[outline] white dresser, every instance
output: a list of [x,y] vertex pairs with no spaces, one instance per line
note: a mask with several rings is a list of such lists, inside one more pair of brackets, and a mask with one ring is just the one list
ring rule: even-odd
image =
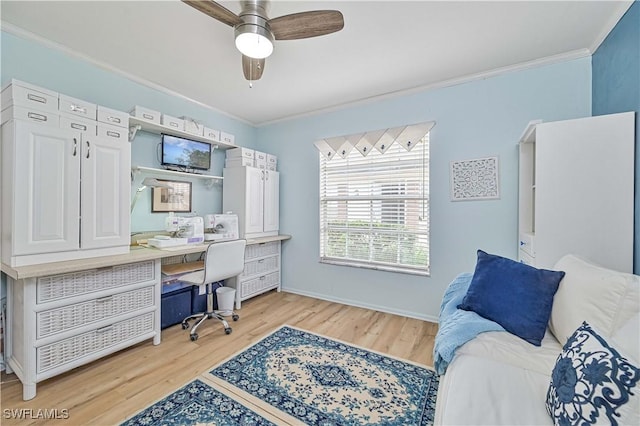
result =
[[281,290],[281,240],[276,237],[273,238],[267,237],[255,240],[265,240],[262,242],[253,242],[253,240],[248,240],[245,250],[245,267],[242,273],[238,277],[227,279],[225,285],[236,289],[235,300],[236,309],[240,309],[242,301],[258,295],[273,289]]
[[23,399],[28,400],[36,396],[36,383],[153,337],[153,344],[160,344],[160,307],[161,287],[159,258],[137,262],[17,280],[7,276],[7,314],[8,318],[6,355],[7,359],[7,373],[15,372],[23,384]]

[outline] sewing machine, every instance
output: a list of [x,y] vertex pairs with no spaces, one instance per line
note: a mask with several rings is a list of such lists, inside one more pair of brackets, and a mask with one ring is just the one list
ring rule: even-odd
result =
[[204,223],[205,231],[204,237],[205,241],[213,241],[234,240],[239,238],[238,216],[235,214],[226,213],[228,214],[211,214],[205,215]]
[[148,239],[148,245],[158,248],[164,248],[192,244],[196,244],[204,242],[204,221],[202,217],[191,217],[175,216],[171,213],[165,220],[165,230],[171,234],[171,236],[158,236]]

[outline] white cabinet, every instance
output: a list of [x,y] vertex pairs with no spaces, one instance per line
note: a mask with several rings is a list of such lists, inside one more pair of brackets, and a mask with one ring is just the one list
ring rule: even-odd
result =
[[242,301],[274,289],[281,290],[281,241],[277,241],[268,241],[252,244],[248,244],[245,249],[245,266],[243,272],[238,276],[225,281],[225,285],[229,286],[236,289],[235,300],[235,308],[240,310]]
[[223,173],[223,211],[236,213],[239,218],[239,232],[241,238],[249,238],[278,235],[279,226],[279,172],[244,166],[240,167],[224,168]]
[[5,351],[8,373],[15,372],[23,384],[23,399],[28,400],[36,396],[36,383],[145,340],[152,338],[155,345],[161,342],[160,319],[160,260],[149,260],[140,262],[60,274],[16,280],[8,276],[7,285],[7,345]]
[[519,201],[519,246],[520,260],[538,267],[550,268],[565,254],[572,253],[589,259],[605,267],[631,273],[633,260],[634,149],[634,112],[546,123],[531,123],[520,139]]
[[[96,105],[62,96],[60,106],[71,113],[45,111],[36,109],[41,103],[27,104],[29,97],[16,97],[23,89],[20,82],[14,81],[2,92],[3,100],[10,104],[3,112],[2,139],[2,262],[12,267],[90,257],[126,253],[129,249],[130,218],[129,214],[130,192],[130,145],[127,139],[127,123],[120,117],[115,117],[122,122],[120,127],[96,121]],[[55,93],[29,85],[28,89],[35,93],[44,93],[52,99],[45,105],[54,105]],[[112,119],[118,114],[107,114]]]

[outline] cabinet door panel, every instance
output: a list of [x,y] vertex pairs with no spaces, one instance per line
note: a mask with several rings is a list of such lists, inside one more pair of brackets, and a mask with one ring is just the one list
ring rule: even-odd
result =
[[265,171],[264,192],[264,232],[279,231],[279,173],[274,171]]
[[15,173],[16,184],[14,214],[14,254],[19,255],[74,250],[79,249],[79,208],[80,196],[78,183],[80,178],[79,143],[78,136],[74,131],[15,120],[15,160],[17,165]]
[[246,202],[246,214],[245,233],[255,233],[263,231],[263,215],[264,193],[264,170],[250,167],[245,167],[247,175]]
[[85,135],[82,145],[82,205],[81,210],[82,248],[95,248],[128,245],[130,238],[129,234],[130,220],[129,212],[130,194],[130,185],[128,173],[122,171],[130,170],[130,142]]

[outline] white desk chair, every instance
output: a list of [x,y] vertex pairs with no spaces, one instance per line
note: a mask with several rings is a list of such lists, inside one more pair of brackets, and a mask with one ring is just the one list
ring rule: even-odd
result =
[[[204,269],[181,276],[179,280],[196,285],[207,285],[207,308],[206,312],[191,315],[185,318],[182,323],[182,328],[185,329],[189,328],[189,321],[193,319],[199,319],[190,332],[190,339],[195,342],[198,338],[197,329],[205,320],[215,318],[221,321],[224,326],[225,334],[230,334],[232,330],[225,318],[220,313],[220,311],[214,311],[213,306],[213,298],[212,283],[239,275],[244,270],[244,257],[246,240],[235,240],[231,241],[221,242],[210,244],[207,249],[204,262]],[[237,321],[239,317],[235,312],[232,312],[233,321]]]

